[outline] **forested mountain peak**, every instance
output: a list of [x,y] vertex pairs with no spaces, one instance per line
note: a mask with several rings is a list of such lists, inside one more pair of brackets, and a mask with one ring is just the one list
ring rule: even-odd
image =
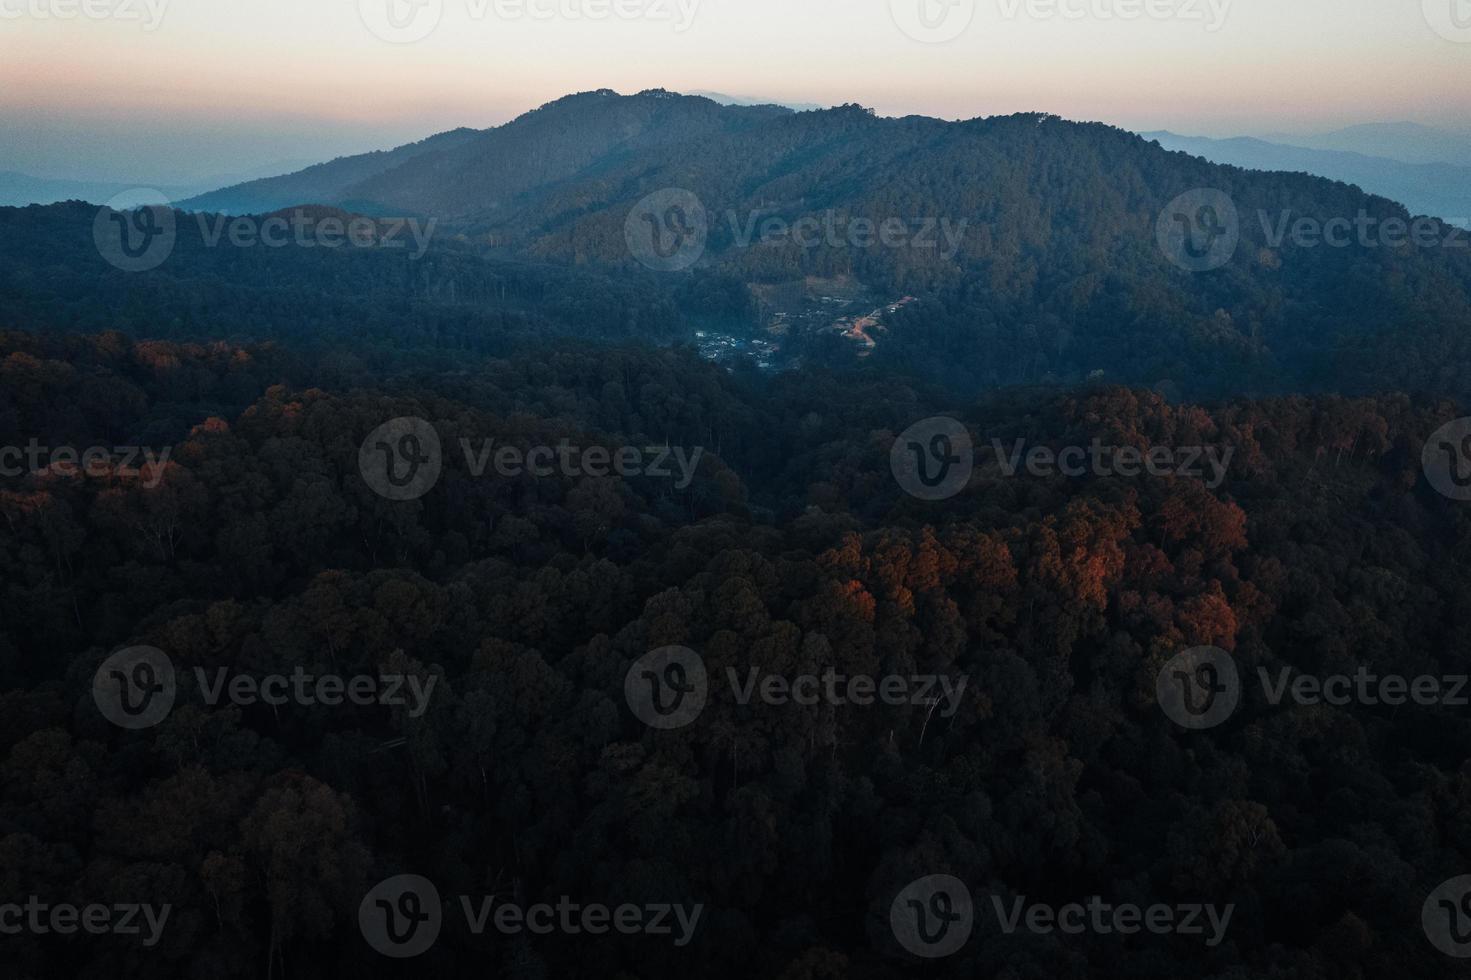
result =
[[[491,305],[533,315],[506,326],[518,333],[533,323],[586,336],[590,322],[615,335],[694,339],[701,325],[760,343],[765,369],[857,357],[973,391],[1009,384],[1055,384],[1097,378],[1211,395],[1326,390],[1357,394],[1392,389],[1459,395],[1471,374],[1471,248],[1466,235],[1356,187],[1298,173],[1264,173],[1211,163],[1112,126],[1035,112],[949,121],[921,116],[885,117],[855,104],[798,113],[776,106],[731,106],[657,89],[628,95],[602,89],[563,97],[488,131],[457,130],[398,151],[398,163],[326,192],[277,178],[283,199],[257,213],[315,204],[396,222],[419,222],[430,258],[262,252],[243,265],[185,223],[172,259],[156,276],[225,276],[252,289],[330,277],[333,294],[357,282],[350,303],[399,291],[443,315],[470,311],[450,333],[463,337]],[[55,229],[12,250],[12,288],[21,308],[68,303],[55,276],[19,272],[38,259],[35,242],[87,242]],[[652,261],[637,245],[650,223],[674,262]],[[18,229],[74,220],[57,211],[9,219]],[[377,265],[409,262],[388,288]],[[616,305],[597,303],[613,280],[622,283]],[[351,158],[323,168],[360,166]]]

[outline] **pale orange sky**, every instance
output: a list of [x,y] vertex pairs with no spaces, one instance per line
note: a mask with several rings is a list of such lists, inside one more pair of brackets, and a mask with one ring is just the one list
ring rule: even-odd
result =
[[[70,0],[0,0],[0,169],[49,170],[44,176],[109,177],[127,169],[133,178],[221,172],[385,146],[460,125],[487,127],[564,94],[593,88],[707,90],[809,103],[861,102],[884,114],[919,113],[954,118],[1027,110],[1200,135],[1322,131],[1358,122],[1407,120],[1464,126],[1471,117],[1471,31],[1462,44],[1435,30],[1433,4],[1445,2],[1447,26],[1455,0],[1049,0],[911,0],[84,0],[100,11],[137,12],[139,19],[56,16]],[[385,41],[369,26],[389,3],[438,4],[432,32],[411,44]],[[905,32],[906,6],[957,19],[966,28],[945,43],[926,43]],[[631,14],[596,19],[597,3]],[[1126,20],[1130,3],[1157,13]]]

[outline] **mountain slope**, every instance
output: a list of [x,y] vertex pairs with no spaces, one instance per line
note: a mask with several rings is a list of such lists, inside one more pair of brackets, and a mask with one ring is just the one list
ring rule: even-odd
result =
[[687,94],[708,98],[722,105],[752,106],[777,105],[799,112],[819,110],[826,107],[816,103],[792,102],[747,95],[734,95],[710,90],[695,90]]
[[1430,214],[1456,224],[1465,224],[1471,217],[1471,167],[1440,163],[1410,163],[1351,152],[1284,145],[1251,138],[1215,139],[1182,136],[1168,132],[1143,133],[1144,138],[1155,140],[1167,149],[1183,151],[1217,162],[1257,170],[1303,172],[1358,185],[1371,192],[1404,203],[1413,214]]
[[[671,187],[689,190],[702,202],[711,223],[699,267],[753,284],[851,276],[891,299],[908,293],[929,298],[916,312],[906,312],[879,353],[915,359],[958,384],[1069,380],[1101,370],[1106,376],[1197,384],[1202,375],[1233,390],[1267,390],[1347,378],[1357,387],[1390,377],[1402,388],[1457,386],[1453,365],[1471,363],[1471,249],[1432,222],[1435,248],[1395,247],[1379,241],[1333,249],[1276,237],[1282,222],[1352,220],[1363,214],[1376,227],[1410,218],[1401,206],[1351,186],[1301,174],[1257,173],[1171,152],[1113,127],[1028,115],[948,123],[926,118],[884,119],[854,106],[776,119],[741,135],[667,145],[590,176],[545,191],[492,225],[497,240],[546,259],[635,265],[624,234],[634,208],[645,196]],[[1192,274],[1173,264],[1157,242],[1156,229],[1172,200],[1200,189],[1218,189],[1235,204],[1239,242],[1215,269]],[[904,236],[891,245],[855,239],[850,231],[858,220],[902,222],[910,232],[947,222],[963,231],[953,246]],[[771,220],[816,231],[805,243],[794,234],[742,242],[742,234]]]
[[739,134],[791,112],[780,107],[723,107],[708,99],[654,90],[625,98],[608,89],[565,97],[456,146],[417,157],[356,184],[345,191],[347,197],[386,211],[435,215],[443,219],[487,218],[510,206],[519,195],[664,146]]
[[1325,150],[1352,152],[1410,163],[1443,163],[1466,166],[1471,164],[1471,131],[1446,129],[1408,122],[1361,124],[1323,134],[1301,135],[1268,134],[1264,139],[1276,143]]
[[352,204],[352,198],[344,192],[355,184],[416,157],[450,148],[467,142],[479,134],[477,130],[460,128],[389,150],[338,158],[294,173],[252,181],[213,191],[179,202],[179,208],[195,211],[228,214],[260,214],[299,204]]
[[[134,187],[124,184],[44,178],[12,171],[0,171],[0,206],[24,206],[32,204],[46,205],[71,200],[80,200],[95,204],[102,204]],[[160,189],[168,195],[169,189]]]

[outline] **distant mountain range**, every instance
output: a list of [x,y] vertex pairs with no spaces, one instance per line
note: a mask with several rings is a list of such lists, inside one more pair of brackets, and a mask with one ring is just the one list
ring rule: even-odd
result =
[[753,106],[768,105],[778,105],[798,112],[819,110],[827,107],[816,103],[794,102],[789,102],[756,96],[740,95],[731,95],[719,92],[703,90],[698,90],[687,93],[690,95],[704,97],[723,105]]
[[1265,134],[1261,138],[1269,142],[1312,149],[1349,152],[1412,163],[1440,163],[1471,166],[1471,130],[1450,130],[1410,122],[1361,124],[1323,134]]
[[[91,181],[49,178],[13,171],[0,171],[0,206],[42,205],[71,200],[79,200],[94,204],[105,204],[119,195],[139,191],[141,184],[116,181]],[[300,162],[285,162],[248,174],[205,176],[186,184],[166,184],[147,187],[162,193],[169,200],[181,200],[210,191],[226,183],[232,183],[297,169],[304,165]]]
[[[1170,132],[1143,133],[1144,138],[1158,141],[1165,149],[1189,153],[1218,163],[1262,171],[1303,172],[1359,186],[1366,191],[1404,204],[1413,214],[1431,215],[1462,226],[1471,221],[1471,166],[1436,162],[1412,163],[1343,150],[1286,145],[1253,138],[1217,139],[1181,136]],[[1324,138],[1324,142],[1359,143],[1368,141],[1347,136]],[[1430,149],[1416,149],[1412,141],[1405,144],[1416,157],[1430,154]]]

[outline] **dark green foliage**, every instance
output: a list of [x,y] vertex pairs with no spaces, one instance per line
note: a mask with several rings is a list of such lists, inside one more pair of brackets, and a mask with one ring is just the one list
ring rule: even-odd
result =
[[[1454,410],[1408,399],[1294,398],[1190,407],[1122,387],[953,401],[898,378],[845,379],[818,371],[756,384],[669,350],[560,348],[378,378],[368,387],[308,387],[338,368],[298,351],[12,334],[0,338],[0,444],[156,442],[174,447],[165,479],[149,492],[124,475],[32,475],[0,483],[0,707],[0,901],[42,892],[88,901],[107,883],[176,907],[166,943],[152,951],[118,940],[5,937],[4,955],[17,976],[257,976],[401,976],[359,938],[356,903],[372,882],[409,869],[434,879],[446,896],[514,893],[527,900],[703,902],[706,919],[686,949],[649,937],[476,938],[452,929],[412,969],[419,975],[511,975],[538,962],[547,976],[1320,978],[1456,976],[1420,933],[1418,906],[1431,887],[1468,867],[1471,725],[1463,709],[1272,709],[1254,695],[1224,728],[1190,735],[1173,727],[1153,703],[1153,675],[1181,647],[1210,642],[1231,649],[1243,667],[1465,673],[1471,510],[1438,496],[1420,479],[1418,446]],[[895,888],[938,870],[1033,899],[1237,903],[1228,942],[1213,950],[1190,938],[973,938],[961,954],[933,967],[888,957],[880,935]],[[127,735],[103,723],[90,699],[91,674],[110,651],[136,642],[160,646],[182,667],[436,674],[442,685],[422,719],[383,708],[178,708],[158,729]],[[628,713],[621,682],[632,660],[668,642],[697,648],[712,668],[967,673],[973,690],[955,719],[928,723],[920,708],[743,707],[722,691],[690,728],[655,735]],[[1007,477],[984,465],[969,491],[938,505],[906,497],[888,472],[894,434],[942,411],[965,421],[981,440],[1236,447],[1227,482],[1212,492],[1193,480]],[[417,503],[390,504],[363,484],[356,452],[366,432],[397,414],[432,419],[446,444],[493,436],[505,442],[706,446],[709,454],[687,490],[654,479],[475,478],[452,450],[439,486]]]

